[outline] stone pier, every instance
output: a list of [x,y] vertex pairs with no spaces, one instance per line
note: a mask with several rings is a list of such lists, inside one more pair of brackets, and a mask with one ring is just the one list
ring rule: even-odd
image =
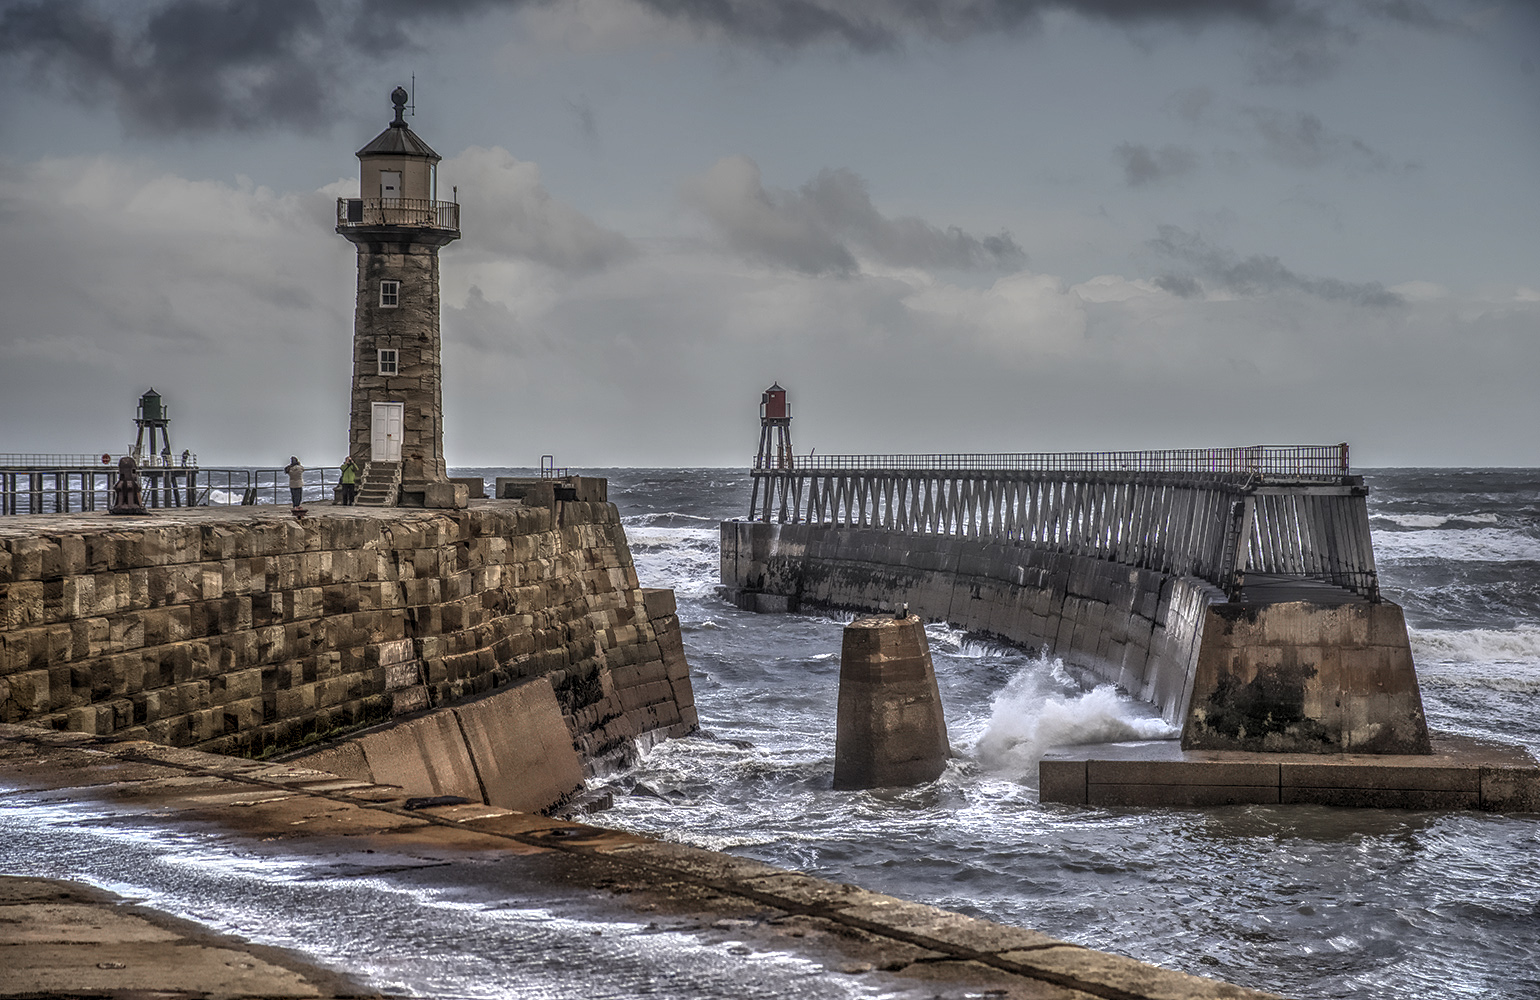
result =
[[0,521],[0,721],[249,756],[282,752],[346,731],[544,679],[584,761],[623,751],[644,734],[680,735],[697,723],[671,592],[641,589],[614,505],[553,500],[542,506],[488,499],[456,512],[316,506],[301,520],[284,508],[187,508],[135,518],[92,513],[10,518]]

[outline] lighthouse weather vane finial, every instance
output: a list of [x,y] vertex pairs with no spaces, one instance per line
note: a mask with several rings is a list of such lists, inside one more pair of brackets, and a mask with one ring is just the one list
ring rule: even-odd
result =
[[392,125],[405,127],[404,110],[411,95],[403,88],[398,86],[391,92],[391,99],[395,108],[395,118]]

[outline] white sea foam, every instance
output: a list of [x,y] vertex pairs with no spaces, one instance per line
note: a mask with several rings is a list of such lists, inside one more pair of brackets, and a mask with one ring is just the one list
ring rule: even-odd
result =
[[1450,688],[1483,688],[1500,691],[1540,693],[1540,627],[1524,627],[1510,630],[1409,630],[1411,648],[1421,682],[1427,686]]
[[1112,685],[1101,685],[1087,692],[1065,692],[1060,664],[1054,663],[1051,670],[1039,662],[1018,672],[994,698],[988,724],[976,747],[978,759],[986,768],[1036,783],[1036,764],[1047,750],[1061,746],[1118,741],[1173,738],[1178,731],[1161,719],[1148,714],[1150,708],[1119,694]]
[[1464,529],[1440,528],[1414,531],[1381,531],[1372,533],[1376,559],[1383,562],[1408,562],[1428,560],[1485,562],[1540,561],[1540,540],[1515,529],[1484,528]]
[[671,587],[681,596],[698,596],[711,593],[717,584],[719,572],[719,542],[716,530],[709,528],[666,528],[627,524],[626,531],[639,580],[645,586]]
[[981,659],[999,655],[1010,648],[994,642],[978,639],[965,630],[943,622],[925,624],[927,640],[934,654],[973,659]]
[[1375,514],[1375,518],[1387,521],[1408,529],[1429,529],[1438,528],[1448,524],[1497,524],[1498,516],[1492,513],[1444,515],[1438,514]]
[[1450,663],[1527,663],[1540,664],[1540,627],[1531,626],[1508,630],[1481,629],[1459,630],[1411,629],[1409,633],[1414,657],[1419,661]]

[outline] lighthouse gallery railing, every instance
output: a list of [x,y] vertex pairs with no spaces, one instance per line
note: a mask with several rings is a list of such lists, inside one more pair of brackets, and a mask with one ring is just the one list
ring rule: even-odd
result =
[[458,232],[460,228],[459,203],[405,198],[383,199],[359,199],[339,198],[337,204],[337,228],[342,229],[390,225],[444,229]]

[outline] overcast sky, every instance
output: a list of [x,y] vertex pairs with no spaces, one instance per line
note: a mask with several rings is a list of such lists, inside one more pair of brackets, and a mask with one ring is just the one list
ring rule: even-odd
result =
[[355,255],[333,228],[336,197],[358,193],[356,151],[390,121],[389,91],[416,76],[414,130],[441,153],[440,194],[457,185],[464,238],[442,252],[446,452],[451,466],[533,465],[544,452],[571,466],[746,465],[756,443],[758,393],[774,379],[790,389],[798,451],[1035,451],[1351,441],[1357,465],[1540,465],[1540,14],[1520,0],[788,0],[349,0],[178,0],[129,4],[82,0],[0,0],[0,222],[7,240],[0,292],[0,451],[93,453],[129,445],[135,399],[153,384],[171,406],[173,443],[214,464],[336,463],[346,451]]

